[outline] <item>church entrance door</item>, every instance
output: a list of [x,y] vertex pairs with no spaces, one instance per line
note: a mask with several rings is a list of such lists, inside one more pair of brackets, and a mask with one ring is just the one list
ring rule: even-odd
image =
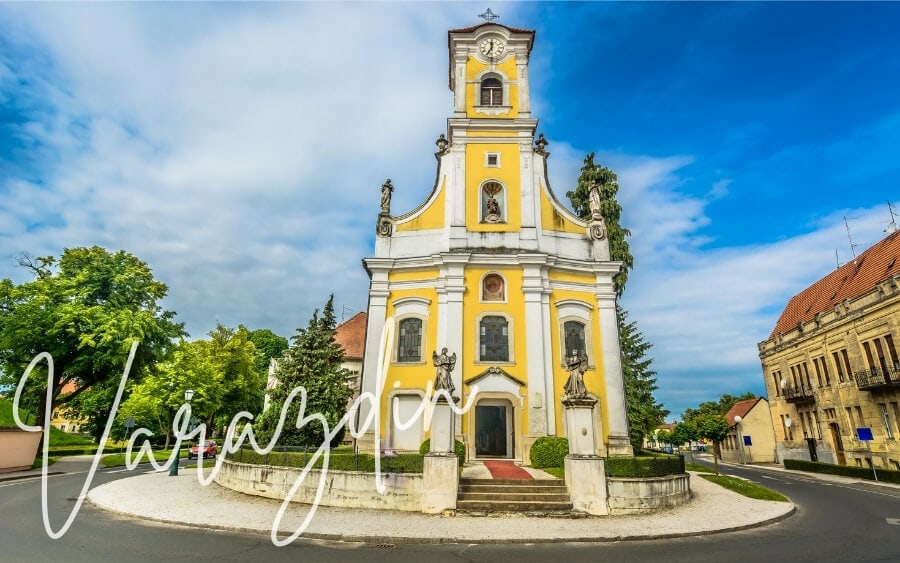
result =
[[485,399],[478,402],[475,407],[475,427],[476,457],[486,457],[514,458],[513,406],[509,400],[497,399]]

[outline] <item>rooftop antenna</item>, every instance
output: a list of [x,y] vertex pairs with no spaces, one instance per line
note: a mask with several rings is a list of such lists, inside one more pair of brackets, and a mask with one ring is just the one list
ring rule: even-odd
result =
[[484,20],[489,23],[493,22],[493,20],[497,19],[501,16],[498,14],[494,14],[489,7],[484,13],[477,15]]
[[851,251],[854,261],[856,257],[855,248],[860,245],[855,245],[852,240],[849,227],[848,220],[856,220],[860,218],[849,217],[843,216],[845,226],[847,233]]
[[835,249],[836,268],[837,269],[841,268],[840,267],[840,263],[839,260],[838,251],[839,250]]
[[891,216],[891,220],[884,232],[891,234],[897,231],[897,225],[895,221],[896,215],[893,204],[888,200],[887,202],[888,204],[889,212]]
[[346,306],[347,305],[342,305],[342,313],[341,322],[344,322],[346,314],[347,311],[353,312],[353,309]]

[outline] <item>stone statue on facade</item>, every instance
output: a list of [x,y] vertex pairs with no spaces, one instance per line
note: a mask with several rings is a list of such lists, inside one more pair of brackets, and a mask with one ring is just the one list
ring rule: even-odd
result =
[[446,347],[442,349],[440,356],[436,350],[433,354],[433,362],[435,367],[436,375],[434,385],[434,391],[445,389],[451,394],[455,391],[455,387],[452,381],[451,373],[455,367],[457,358],[456,353],[449,355]]
[[500,212],[499,201],[491,193],[486,200],[487,215],[484,219],[488,222],[499,222],[501,218]]
[[601,211],[601,199],[598,184],[593,184],[590,189],[589,194],[589,206],[593,220],[598,220],[602,218]]
[[566,366],[569,372],[569,377],[564,387],[564,391],[568,398],[587,398],[587,391],[584,382],[584,375],[588,366],[587,354],[579,355],[578,350],[573,350],[572,355],[567,358],[566,362]]
[[387,179],[381,187],[381,213],[386,214],[390,214],[390,205],[392,193],[394,189],[390,179]]

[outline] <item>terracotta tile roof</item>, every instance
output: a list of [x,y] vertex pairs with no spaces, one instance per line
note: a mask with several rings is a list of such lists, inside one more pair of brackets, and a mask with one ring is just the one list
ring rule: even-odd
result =
[[363,359],[367,321],[367,312],[360,312],[355,315],[345,322],[336,327],[335,336],[336,342],[341,345],[345,352],[345,359]]
[[755,398],[737,402],[733,406],[726,414],[725,417],[730,427],[735,425],[734,417],[739,416],[743,419],[755,406],[763,398]]
[[832,310],[839,303],[849,298],[853,299],[875,288],[878,283],[892,276],[900,273],[900,230],[892,233],[868,249],[859,256],[813,284],[789,300],[769,338],[773,338],[779,333],[785,333],[796,328],[800,322],[812,321],[818,313]]

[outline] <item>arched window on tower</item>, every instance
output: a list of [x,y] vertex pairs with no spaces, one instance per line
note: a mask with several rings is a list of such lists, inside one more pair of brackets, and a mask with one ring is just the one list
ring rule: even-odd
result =
[[585,337],[585,327],[583,323],[576,321],[567,321],[564,323],[565,345],[565,358],[570,357],[576,349],[581,356],[586,352]]
[[480,101],[482,106],[503,106],[503,86],[501,80],[494,76],[488,76],[481,80],[481,97]]
[[422,320],[418,318],[406,318],[399,321],[399,330],[400,334],[398,346],[397,362],[417,362],[421,361],[421,350]]

